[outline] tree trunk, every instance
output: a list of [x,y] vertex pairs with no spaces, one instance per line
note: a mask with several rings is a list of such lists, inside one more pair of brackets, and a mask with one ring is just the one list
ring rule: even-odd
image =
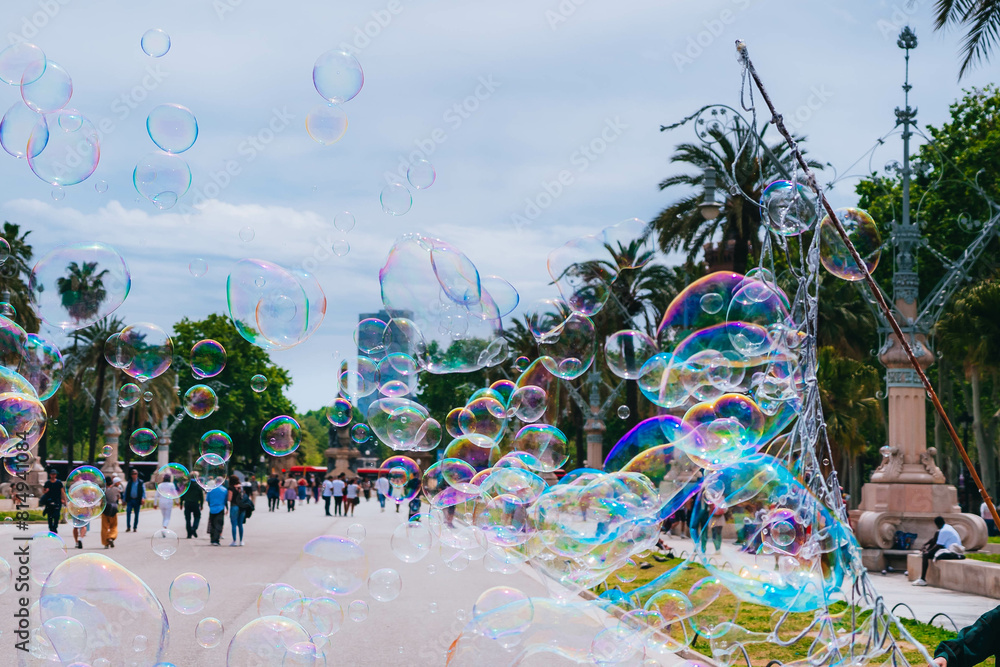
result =
[[88,452],[88,461],[92,466],[95,461],[96,445],[100,420],[100,411],[103,398],[106,372],[107,362],[103,354],[100,354],[96,365],[97,375],[94,402],[90,417],[89,441]]
[[74,424],[75,416],[74,401],[72,397],[68,395],[68,400],[67,419],[68,423],[67,440],[65,448],[66,452],[66,459],[71,468],[73,453],[73,449],[75,442],[75,431]]
[[987,491],[992,496],[995,492],[996,485],[995,464],[996,457],[991,444],[987,444],[982,423],[982,412],[980,402],[980,370],[978,365],[972,365],[970,373],[970,381],[972,393],[972,400],[973,432],[979,458],[982,480]]

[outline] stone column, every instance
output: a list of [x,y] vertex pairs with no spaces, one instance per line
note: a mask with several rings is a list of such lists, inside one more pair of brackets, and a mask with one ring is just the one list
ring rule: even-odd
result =
[[606,427],[602,420],[598,418],[597,414],[592,414],[590,418],[585,422],[584,429],[587,446],[587,466],[598,470],[603,469],[604,458],[603,447],[603,437],[606,430]]
[[[163,429],[158,439],[157,454],[157,468],[158,470],[170,462],[169,449],[172,439],[171,433],[165,429]],[[160,482],[158,478],[152,481]]]
[[121,468],[118,461],[119,438],[121,434],[120,428],[116,422],[112,421],[105,427],[104,434],[104,440],[105,446],[111,446],[111,453],[105,459],[102,470],[107,480],[110,480],[113,476],[117,476],[123,480],[125,479]]

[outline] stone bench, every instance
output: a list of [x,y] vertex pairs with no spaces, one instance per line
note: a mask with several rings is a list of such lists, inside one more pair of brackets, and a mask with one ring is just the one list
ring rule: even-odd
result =
[[[967,558],[963,560],[944,560],[932,561],[929,565],[926,581],[931,586],[1000,599],[1000,564],[985,562]],[[922,555],[918,552],[907,555],[908,579],[913,581],[919,578],[922,564]]]
[[[0,499],[0,511],[14,511],[14,503],[13,499]],[[38,498],[27,498],[27,504],[29,509],[32,510],[38,509]]]

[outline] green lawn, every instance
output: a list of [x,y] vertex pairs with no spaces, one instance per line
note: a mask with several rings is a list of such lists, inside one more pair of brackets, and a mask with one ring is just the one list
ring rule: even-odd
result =
[[982,561],[994,563],[1000,563],[1000,554],[984,553],[967,553],[966,558]]
[[[28,510],[28,523],[46,523],[46,518],[40,510]],[[15,511],[0,511],[0,522],[6,522],[9,518],[12,522],[16,520]]]
[[[774,625],[776,610],[762,605],[738,603],[733,599],[728,601],[717,601],[711,608],[713,617],[735,614],[735,622],[747,630],[757,633],[770,633]],[[613,587],[617,585],[623,592],[627,593],[648,583],[661,574],[681,564],[680,558],[661,563],[649,558],[637,559],[635,567],[626,568],[615,575],[609,585]],[[770,643],[750,643],[745,645],[753,666],[764,667],[770,660],[777,659],[784,663],[804,659],[815,637],[813,632],[802,640],[789,646],[780,646]],[[901,623],[932,655],[939,642],[956,636],[955,632],[904,618]],[[688,565],[677,573],[667,586],[685,593],[695,582],[711,574],[700,565]],[[813,619],[813,613],[789,614],[782,627],[782,634],[790,637],[808,626]],[[924,664],[916,646],[900,639],[897,632],[893,632],[907,660],[914,665]],[[833,607],[838,630],[848,629],[850,621],[846,604],[839,603]],[[692,649],[710,655],[707,639],[697,636]],[[645,560],[654,567],[641,570],[637,565]],[[993,667],[993,658],[982,664]],[[859,617],[863,619],[869,612],[865,611]],[[882,656],[878,661],[885,661],[889,656]],[[594,592],[599,593],[605,590],[603,586]],[[743,664],[742,657],[737,663]]]
[[992,536],[988,537],[988,543],[993,543],[1000,544],[1000,536]]

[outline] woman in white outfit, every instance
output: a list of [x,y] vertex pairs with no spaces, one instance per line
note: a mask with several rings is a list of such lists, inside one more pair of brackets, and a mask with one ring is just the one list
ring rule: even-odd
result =
[[173,483],[170,475],[165,475],[160,483],[157,487],[157,504],[161,512],[163,520],[162,525],[164,529],[168,528],[175,497],[177,493],[176,487]]

